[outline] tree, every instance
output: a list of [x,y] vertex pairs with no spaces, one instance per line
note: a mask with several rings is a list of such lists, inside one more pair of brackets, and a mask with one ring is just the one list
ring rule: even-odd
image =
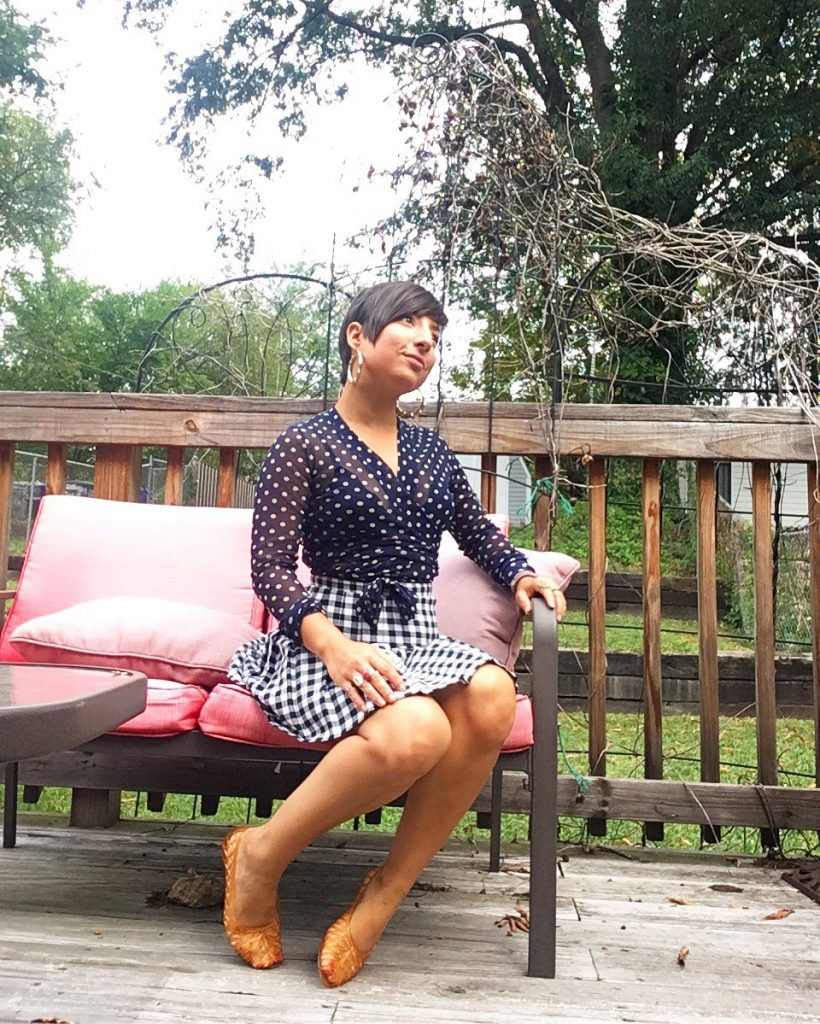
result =
[[42,277],[35,280],[17,272],[7,301],[14,322],[5,328],[0,353],[0,390],[103,391],[141,390],[162,393],[320,396],[324,385],[327,311],[324,290],[288,279],[276,289],[256,290],[249,283],[207,291],[192,283],[163,282],[147,292],[116,292],[78,280],[46,258]]
[[[222,37],[200,53],[176,58],[171,137],[189,157],[195,153],[214,117],[239,108],[255,118],[270,107],[278,113],[281,131],[299,136],[305,129],[306,104],[344,98],[344,64],[360,55],[373,64],[389,66],[399,78],[407,73],[406,55],[413,48],[432,47],[479,34],[491,39],[538,97],[544,114],[560,132],[567,131],[580,158],[597,169],[609,198],[624,209],[674,225],[698,216],[704,225],[789,234],[808,230],[817,203],[820,157],[815,131],[820,120],[820,39],[816,30],[817,0],[625,0],[613,5],[594,0],[510,0],[492,5],[439,0],[385,2],[360,9],[332,0],[245,0]],[[143,23],[157,28],[176,0],[127,0],[125,16],[140,11]],[[264,174],[271,174],[278,154],[266,152],[246,155]]]
[[45,113],[33,113],[41,108],[48,91],[48,84],[38,69],[43,46],[48,40],[43,27],[27,24],[8,0],[0,3],[0,249],[16,252],[30,245],[39,252],[53,252],[67,241],[71,220],[71,198],[75,188],[69,166],[72,137],[68,131],[56,129]]
[[[275,109],[282,133],[298,136],[305,128],[308,105],[344,98],[343,66],[358,57],[389,67],[409,88],[399,91],[403,120],[411,136],[427,130],[414,115],[420,79],[446,73],[433,60],[426,69],[414,55],[478,36],[491,40],[511,76],[537,99],[539,115],[585,168],[594,170],[611,205],[661,224],[755,231],[780,239],[798,235],[809,247],[818,245],[814,223],[820,166],[815,127],[820,120],[819,51],[815,0],[629,0],[612,5],[593,0],[507,0],[489,9],[487,4],[422,0],[412,3],[387,2],[359,10],[335,0],[307,0],[301,3],[249,0],[227,25],[223,39],[202,52],[176,59],[171,138],[194,164],[214,119],[230,110],[246,110],[252,119]],[[695,358],[699,341],[687,324],[687,309],[697,277],[690,269],[682,276],[678,306],[664,307],[657,295],[679,276],[674,264],[615,257],[601,275],[619,323],[608,360],[620,382],[613,395],[631,401],[690,400],[708,365]],[[442,178],[441,167],[415,168],[417,189],[394,220],[426,227],[440,251],[447,251],[448,198],[471,188],[480,147],[472,147],[473,165],[459,150]],[[491,268],[516,249],[516,239],[494,224],[477,216],[460,246],[473,263]],[[470,277],[470,303],[475,312],[509,309],[520,283],[487,288],[488,274]],[[529,281],[534,319],[519,326],[521,338],[547,329],[553,281]],[[177,0],[133,0],[125,6],[155,28]],[[277,164],[277,152],[246,153],[245,162],[270,175]],[[504,201],[479,188],[486,210]],[[593,237],[587,254],[574,261],[581,268],[595,256]],[[447,143],[446,120],[439,132],[442,149]],[[624,274],[640,287],[624,289]],[[669,378],[680,383],[669,395]]]

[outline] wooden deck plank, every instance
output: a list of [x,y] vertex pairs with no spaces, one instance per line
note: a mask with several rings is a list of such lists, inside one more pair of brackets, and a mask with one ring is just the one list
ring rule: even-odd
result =
[[[389,837],[376,833],[334,833],[304,852],[286,874],[281,893],[286,963],[275,971],[253,972],[236,958],[222,937],[219,908],[148,907],[144,899],[191,867],[219,875],[219,826],[152,827],[142,834],[131,824],[103,832],[31,827],[23,821],[19,846],[0,855],[0,1022],[14,1024],[47,1015],[85,1024],[193,1022],[197,1024],[276,1022],[286,1006],[288,1024],[374,1024],[416,1022],[475,1024],[636,1021],[642,1024],[694,1024],[719,1019],[738,1024],[820,1022],[820,978],[813,951],[820,947],[820,914],[814,904],[781,881],[779,872],[745,864],[727,864],[719,855],[650,861],[642,850],[631,858],[569,850],[559,878],[558,978],[554,981],[525,978],[527,943],[522,932],[509,938],[494,922],[526,897],[530,881],[521,852],[508,851],[505,872],[486,873],[486,851],[458,843],[441,851],[400,910],[363,974],[343,990],[326,991],[315,974],[314,957],[323,928],[347,904],[368,866],[381,860]],[[795,913],[781,922],[762,921],[765,911],[790,905]],[[677,949],[685,943],[691,950],[685,969],[676,964]],[[709,885],[736,884],[743,893],[720,893]],[[690,905],[670,905],[668,895],[684,895]]]

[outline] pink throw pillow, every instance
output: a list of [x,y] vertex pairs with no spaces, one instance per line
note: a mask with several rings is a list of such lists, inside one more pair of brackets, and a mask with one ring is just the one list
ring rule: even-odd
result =
[[[513,594],[499,586],[481,569],[461,552],[451,537],[445,536],[439,555],[439,574],[433,583],[439,629],[444,634],[471,644],[493,657],[512,671],[520,649],[521,637],[521,616]],[[549,578],[562,590],[566,588],[580,563],[573,558],[558,552],[539,552],[521,549],[537,574]]]
[[236,649],[260,634],[240,616],[200,606],[152,597],[110,597],[73,605],[61,611],[31,619],[17,627],[8,640],[27,661],[131,669],[152,678],[211,687],[226,679],[226,669]]

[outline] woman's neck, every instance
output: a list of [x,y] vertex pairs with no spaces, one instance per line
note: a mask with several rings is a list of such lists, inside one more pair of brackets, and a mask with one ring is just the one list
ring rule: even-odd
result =
[[395,400],[389,396],[373,394],[363,389],[357,384],[352,384],[346,383],[336,404],[337,412],[351,425],[356,425],[375,430],[395,430],[397,418]]

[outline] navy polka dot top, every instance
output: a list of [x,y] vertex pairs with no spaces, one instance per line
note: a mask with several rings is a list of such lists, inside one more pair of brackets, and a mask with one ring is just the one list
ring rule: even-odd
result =
[[438,550],[444,530],[449,528],[462,550],[502,586],[509,588],[520,574],[533,571],[522,554],[487,519],[455,455],[434,431],[398,420],[399,469],[396,475],[348,426],[334,408],[284,430],[271,447],[258,479],[253,518],[251,564],[253,585],[258,596],[278,620],[281,631],[297,640],[303,616],[323,609],[296,579],[298,549],[312,573],[359,581],[382,579],[403,582],[431,582],[436,574]]

